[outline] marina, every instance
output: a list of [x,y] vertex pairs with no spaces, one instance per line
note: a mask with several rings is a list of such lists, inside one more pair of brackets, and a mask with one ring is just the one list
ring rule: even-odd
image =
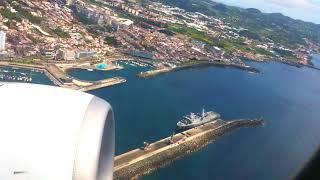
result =
[[0,62],[0,67],[11,68],[15,69],[11,72],[14,74],[9,75],[10,72],[6,70],[0,71],[0,80],[5,81],[29,82],[32,82],[32,78],[30,74],[28,75],[24,73],[19,73],[14,71],[21,69],[27,69],[45,74],[54,84],[61,87],[75,90],[86,91],[94,90],[119,84],[126,82],[126,79],[121,77],[114,77],[101,80],[97,81],[86,81],[78,79],[71,77],[66,74],[64,69],[54,64],[34,65],[20,64],[4,62]]
[[29,74],[24,72],[21,72],[17,69],[16,71],[15,69],[11,71],[7,70],[1,70],[0,68],[0,80],[3,81],[10,81],[27,82],[31,82],[32,80],[31,71]]

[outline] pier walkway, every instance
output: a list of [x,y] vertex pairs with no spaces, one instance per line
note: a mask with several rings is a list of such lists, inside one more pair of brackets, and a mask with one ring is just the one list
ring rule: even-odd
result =
[[219,120],[217,121],[211,122],[183,132],[177,134],[171,137],[166,138],[151,144],[145,148],[140,148],[136,149],[115,157],[114,168],[114,179],[120,179],[137,178],[143,175],[147,174],[180,158],[192,152],[200,149],[212,141],[226,133],[232,130],[242,127],[262,125],[263,124],[263,120],[241,120],[227,121]]

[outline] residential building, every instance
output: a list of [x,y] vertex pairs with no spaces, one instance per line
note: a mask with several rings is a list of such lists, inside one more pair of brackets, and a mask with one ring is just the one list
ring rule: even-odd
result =
[[6,37],[6,33],[2,31],[0,31],[0,51],[4,51],[5,49]]

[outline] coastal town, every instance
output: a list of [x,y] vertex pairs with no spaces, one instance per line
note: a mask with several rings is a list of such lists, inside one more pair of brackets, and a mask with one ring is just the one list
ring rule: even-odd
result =
[[262,41],[246,35],[247,29],[225,22],[224,18],[206,15],[199,12],[190,12],[180,8],[167,5],[157,1],[89,0],[60,0],[38,1],[18,0],[16,1],[0,1],[0,66],[22,67],[41,70],[58,86],[85,91],[114,85],[126,82],[126,78],[118,77],[106,79],[96,82],[86,82],[70,77],[67,73],[68,69],[80,68],[90,70],[117,70],[124,69],[116,61],[121,60],[130,60],[138,65],[151,65],[152,69],[145,72],[140,72],[137,76],[144,78],[192,67],[205,66],[230,66],[253,72],[260,71],[245,64],[245,60],[263,61],[268,60],[277,60],[290,65],[313,67],[310,60],[311,54],[317,52],[320,48],[319,44],[306,40],[295,48],[291,48],[283,44],[275,42],[270,39]]
[[[188,12],[182,9],[151,1],[145,4],[134,1],[112,0],[94,0],[90,1],[80,0],[60,0],[38,1],[17,0],[12,2],[6,1],[0,3],[0,41],[1,46],[0,60],[19,60],[32,63],[36,61],[55,62],[85,60],[106,60],[112,57],[123,57],[159,60],[166,62],[181,63],[193,60],[206,60],[237,64],[243,64],[241,58],[246,58],[254,60],[260,60],[276,58],[285,60],[286,56],[281,54],[290,54],[295,61],[302,64],[309,64],[309,54],[314,50],[318,50],[319,45],[310,42],[307,47],[301,46],[295,50],[274,42],[261,42],[241,35],[242,28],[236,28],[220,19],[213,16],[208,16],[198,12]],[[212,43],[217,38],[241,41],[244,47],[258,50],[254,52],[246,51],[241,48],[231,52],[227,49]]]

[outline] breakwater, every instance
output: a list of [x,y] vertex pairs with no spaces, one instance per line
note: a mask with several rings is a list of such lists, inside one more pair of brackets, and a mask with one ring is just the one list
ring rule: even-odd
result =
[[147,78],[162,74],[164,74],[170,72],[178,71],[191,68],[197,68],[213,66],[220,67],[231,67],[247,71],[257,73],[261,72],[259,70],[253,67],[235,64],[231,64],[219,62],[205,61],[201,62],[199,62],[181,65],[178,66],[173,68],[164,68],[152,70],[146,72],[142,72],[136,75],[139,77],[143,78]]
[[320,68],[314,66],[310,64],[303,64],[296,62],[288,60],[274,60],[275,62],[279,62],[287,65],[292,66],[299,68],[305,67],[317,70],[320,70]]
[[147,174],[157,169],[165,166],[176,160],[181,158],[195,151],[197,151],[206,146],[206,145],[227,133],[238,128],[245,127],[253,127],[263,125],[263,120],[243,120],[225,121],[219,120],[217,121],[208,123],[198,127],[182,132],[171,137],[166,138],[151,144],[147,147],[142,149],[136,149],[126,153],[118,156],[115,158],[114,175],[114,179],[135,179]]
[[80,87],[78,90],[86,92],[89,91],[98,89],[106,87],[113,86],[119,84],[127,82],[125,81],[127,80],[121,77],[112,77],[114,78],[109,78],[104,80],[98,81],[93,82],[91,85],[88,85],[84,87]]

